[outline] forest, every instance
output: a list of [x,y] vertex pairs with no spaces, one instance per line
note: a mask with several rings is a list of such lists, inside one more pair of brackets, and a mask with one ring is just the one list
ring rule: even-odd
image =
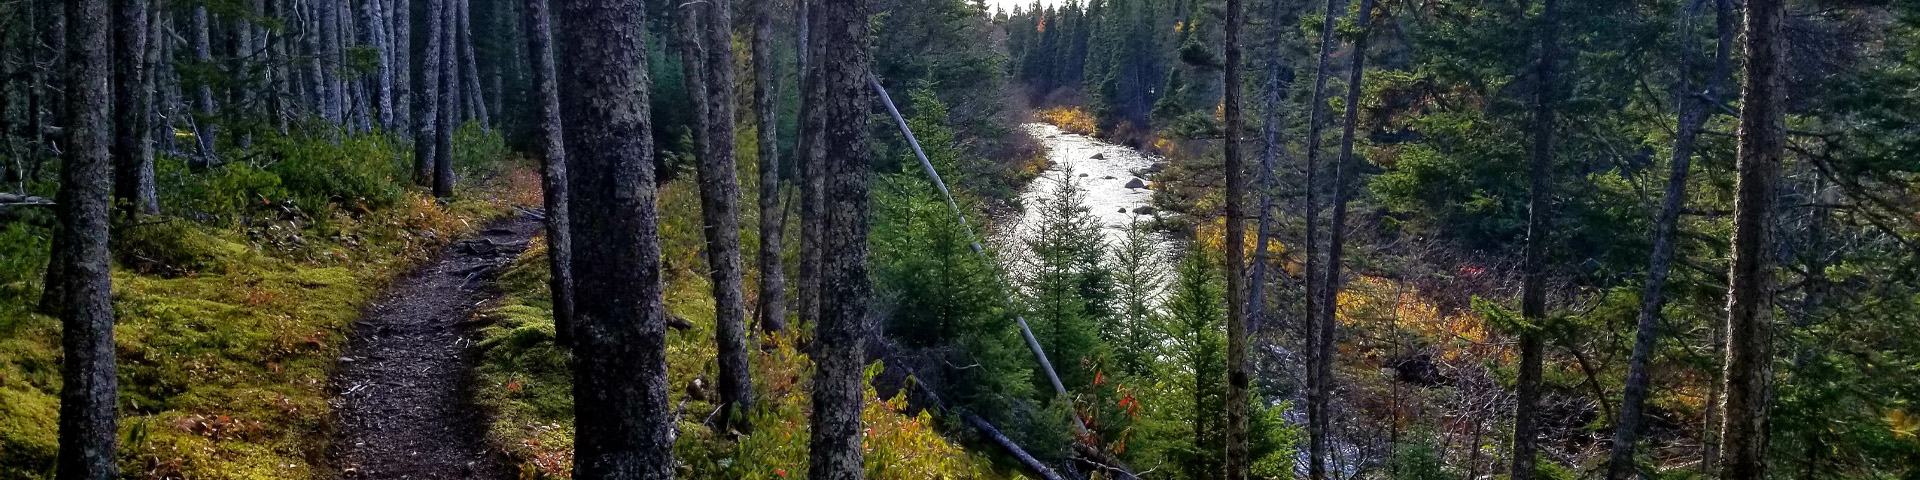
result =
[[1898,0],[0,0],[0,479],[850,479],[1235,480],[1920,479],[1920,2]]

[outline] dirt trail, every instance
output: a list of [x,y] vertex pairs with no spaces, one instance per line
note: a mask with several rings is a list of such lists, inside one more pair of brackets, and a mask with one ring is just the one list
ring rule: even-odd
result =
[[506,463],[485,444],[484,418],[468,401],[475,355],[472,313],[477,305],[492,297],[491,284],[499,269],[525,248],[526,243],[540,228],[540,222],[525,215],[497,223],[474,238],[454,244],[430,265],[401,279],[358,321],[333,383],[339,396],[333,400],[338,430],[332,461],[341,479],[509,479]]

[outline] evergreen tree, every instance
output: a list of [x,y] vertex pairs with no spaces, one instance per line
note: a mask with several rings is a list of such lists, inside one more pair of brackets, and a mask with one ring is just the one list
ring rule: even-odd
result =
[[1085,192],[1079,187],[1071,170],[1066,168],[1058,176],[1044,180],[1056,183],[1049,193],[1031,206],[1040,212],[1041,222],[1024,240],[1029,256],[1024,267],[1023,290],[1028,318],[1039,343],[1048,354],[1067,389],[1071,391],[1090,386],[1102,360],[1099,326],[1108,320],[1111,297],[1111,277],[1104,264],[1106,247],[1101,224],[1085,207]]

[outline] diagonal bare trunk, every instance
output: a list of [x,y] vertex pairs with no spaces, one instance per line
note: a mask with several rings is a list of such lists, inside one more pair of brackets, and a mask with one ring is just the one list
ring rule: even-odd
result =
[[568,206],[566,156],[563,125],[560,112],[548,0],[527,0],[524,11],[529,55],[531,59],[533,92],[537,103],[536,142],[542,154],[542,183],[545,206],[549,266],[551,277],[549,285],[557,344],[573,346],[574,328],[574,282],[570,267],[572,259],[572,237],[568,222],[569,210]]
[[[1649,364],[1660,335],[1661,312],[1666,302],[1664,289],[1667,282],[1674,253],[1673,235],[1687,195],[1687,181],[1696,140],[1709,114],[1705,99],[1697,99],[1690,80],[1683,83],[1677,103],[1683,109],[1679,117],[1663,204],[1655,222],[1653,237],[1654,245],[1636,326],[1637,330],[1634,348],[1630,356],[1619,416],[1616,422],[1607,475],[1608,480],[1627,480],[1639,472],[1634,457],[1646,398],[1650,388]],[[1733,40],[1731,26],[1723,23],[1729,18],[1722,18],[1715,68],[1709,75],[1707,98],[1717,98],[1730,72],[1729,46]],[[1682,79],[1689,79],[1694,55],[1689,51],[1683,52],[1680,69]],[[1682,40],[1690,37],[1695,13],[1689,9],[1681,23]],[[1731,0],[1714,0],[1723,4]]]

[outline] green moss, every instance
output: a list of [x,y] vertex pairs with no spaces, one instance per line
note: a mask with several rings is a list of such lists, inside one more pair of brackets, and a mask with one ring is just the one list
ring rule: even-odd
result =
[[[182,170],[164,175],[161,195],[168,212],[199,219],[151,218],[115,229],[115,334],[121,387],[122,469],[130,475],[151,478],[303,479],[329,476],[316,470],[326,455],[330,412],[328,382],[353,320],[391,278],[432,257],[443,245],[511,212],[506,200],[467,197],[443,206],[378,171],[399,157],[389,141],[356,137],[338,147],[288,144],[293,140],[263,139],[261,150],[281,160],[270,173],[237,161],[206,173]],[[0,478],[44,478],[53,463],[56,450],[59,379],[59,327],[57,319],[28,313],[38,298],[45,260],[45,228],[15,224],[0,232],[0,340]],[[462,193],[519,192],[533,187],[512,184],[463,187]],[[533,175],[496,175],[511,182],[538,181]],[[329,165],[353,167],[354,171],[328,172]],[[377,203],[370,197],[387,194],[392,197]],[[290,206],[292,196],[309,199]]]

